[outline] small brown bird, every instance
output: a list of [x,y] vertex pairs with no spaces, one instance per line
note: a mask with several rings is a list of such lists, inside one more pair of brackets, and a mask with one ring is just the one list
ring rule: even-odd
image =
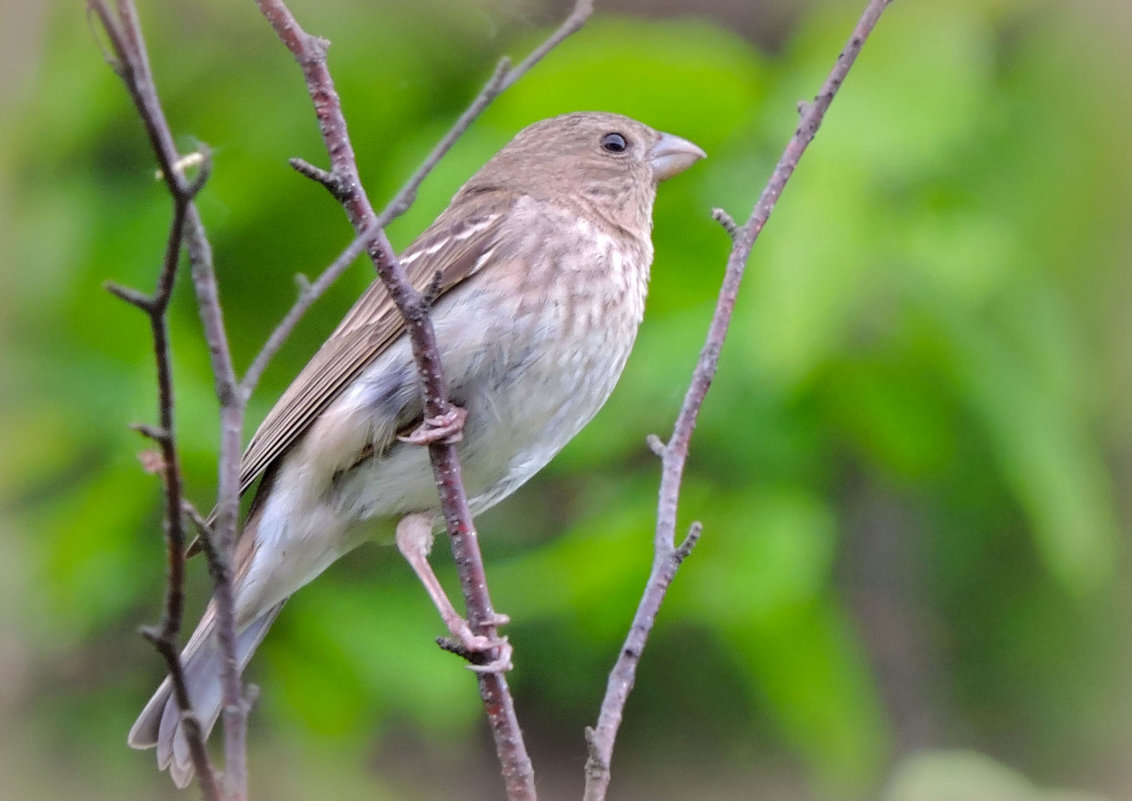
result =
[[[475,514],[504,499],[541,469],[600,410],[621,374],[642,318],[652,256],[652,211],[657,185],[706,156],[695,144],[613,113],[573,113],[538,122],[522,130],[457,192],[447,209],[400,257],[409,278],[419,289],[431,284],[439,272],[441,293],[431,311],[452,401],[466,416],[458,449],[471,508]],[[396,541],[425,584],[451,630],[475,650],[495,645],[473,635],[442,593],[426,562],[434,531],[443,523],[427,450],[412,443],[424,409],[417,374],[401,317],[379,281],[373,282],[272,409],[250,441],[241,464],[242,491],[262,477],[237,547],[234,569],[239,664],[245,666],[288,597],[346,553],[367,540]],[[134,748],[157,747],[157,762],[183,788],[194,773],[179,713],[167,678],[146,706],[128,736]],[[221,708],[221,657],[215,638],[215,611],[211,603],[181,655],[190,697],[206,733],[215,724]]]

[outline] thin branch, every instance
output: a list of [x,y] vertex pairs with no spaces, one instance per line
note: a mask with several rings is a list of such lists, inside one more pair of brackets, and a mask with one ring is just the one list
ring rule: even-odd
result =
[[[182,509],[192,522],[197,530],[199,547],[205,554],[207,562],[211,565],[220,564],[221,557],[216,553],[215,533],[212,526],[196,507],[187,498],[182,501]],[[245,700],[250,708],[252,701],[245,687]]]
[[276,354],[307,310],[356,259],[372,245],[373,230],[360,232],[347,247],[319,276],[313,283],[303,283],[298,298],[252,361],[240,383],[240,390],[245,401],[250,397],[270,359]]
[[[124,81],[140,114],[158,162],[157,176],[167,183],[174,201],[174,226],[166,250],[165,264],[153,297],[112,283],[106,289],[149,314],[153,324],[158,363],[162,426],[143,428],[161,447],[167,498],[167,544],[171,554],[166,613],[160,632],[147,631],[169,664],[175,694],[186,725],[192,756],[207,799],[217,797],[214,771],[208,763],[199,724],[189,702],[176,644],[182,618],[184,535],[182,509],[199,526],[209,559],[218,609],[218,637],[224,657],[222,673],[227,797],[239,799],[246,797],[246,698],[242,695],[236,659],[231,562],[237,526],[240,442],[246,401],[264,369],[304,312],[363,249],[368,251],[407,322],[426,391],[426,414],[437,418],[447,411],[446,389],[427,312],[428,299],[408,285],[384,232],[384,225],[409,207],[421,182],[486,106],[569,34],[582,27],[592,2],[580,0],[566,22],[538,49],[513,70],[505,58],[483,90],[381,214],[376,218],[361,187],[338,99],[325,66],[326,41],[306,36],[282,3],[260,2],[261,10],[303,66],[334,167],[329,172],[295,159],[295,169],[325,185],[344,205],[359,236],[299,298],[254,359],[243,381],[237,383],[220,308],[210,246],[192,199],[208,178],[210,164],[206,148],[183,158],[177,151],[154,85],[132,0],[118,0],[115,20],[103,0],[90,0],[89,4],[112,40],[107,60]],[[165,315],[182,246],[186,247],[221,407],[221,431],[218,503],[213,527],[183,498],[172,423],[173,402]],[[501,675],[481,676],[481,690],[498,743],[520,744],[502,756],[505,778],[513,798],[534,797],[530,766],[519,737],[510,697]],[[453,448],[434,444],[430,450],[457,559],[462,566],[481,563]],[[493,636],[491,609],[481,568],[461,573],[472,624]],[[185,178],[186,167],[202,166],[194,181]]]
[[92,0],[87,7],[97,15],[111,42],[116,71],[121,76],[145,124],[173,201],[173,214],[163,262],[152,297],[115,284],[107,284],[108,291],[146,313],[150,323],[156,365],[159,425],[137,427],[156,442],[161,452],[159,469],[165,492],[166,507],[163,522],[167,564],[167,579],[161,624],[142,631],[165,661],[177,704],[185,724],[186,737],[203,796],[210,801],[220,800],[220,789],[206,749],[200,723],[192,709],[178,647],[184,604],[184,571],[183,481],[175,435],[175,406],[167,316],[170,293],[176,277],[187,209],[200,185],[188,183],[176,166],[176,153],[158,101],[134,9],[128,0],[120,0],[115,16],[102,0]]
[[237,634],[232,566],[238,528],[243,423],[246,403],[238,387],[224,324],[210,246],[196,207],[190,204],[186,215],[185,240],[198,307],[205,334],[220,407],[220,437],[217,502],[215,515],[213,548],[206,550],[213,580],[217,614],[217,639],[223,659],[220,675],[223,709],[226,796],[233,801],[243,801],[247,796],[246,734],[248,705],[244,697],[237,655]]
[[695,521],[691,525],[688,533],[683,541],[674,551],[674,556],[678,562],[682,562],[687,558],[698,543],[701,536],[703,527],[701,522]]
[[[501,61],[488,83],[379,216],[375,212],[362,186],[338,96],[326,63],[327,41],[305,33],[282,0],[256,0],[261,11],[298,62],[303,73],[331,163],[329,172],[303,162],[291,161],[295,168],[325,185],[343,206],[358,235],[367,232],[367,250],[380,278],[405,321],[424,394],[426,419],[442,418],[449,410],[447,389],[434,331],[428,316],[429,299],[409,284],[383,227],[409,207],[420,184],[462,134],[497,95],[521,77],[563,39],[580,28],[592,10],[592,0],[579,0],[565,23],[517,67],[510,69],[508,60]],[[455,448],[450,442],[429,444],[430,457],[472,630],[498,640],[485,574]],[[481,697],[492,730],[508,796],[514,800],[536,798],[533,771],[524,745],[504,673],[478,673]]]
[[695,524],[683,544],[677,547],[674,542],[680,486],[692,432],[707,392],[717,370],[719,354],[727,332],[742,277],[753,246],[801,156],[818,129],[828,107],[889,0],[871,0],[813,103],[804,107],[802,118],[745,224],[737,229],[729,216],[718,210],[713,215],[734,239],[714,316],[682,407],[662,457],[662,477],[654,543],[654,562],[647,586],[610,678],[596,727],[587,730],[588,754],[584,801],[603,801],[608,787],[613,746],[641,654],[665,594],[679,566],[699,537],[699,526]]
[[342,202],[344,198],[343,190],[334,174],[309,163],[303,159],[294,157],[289,160],[290,166],[298,173],[322,185],[337,201]]
[[379,222],[383,226],[408,210],[415,200],[419,187],[456,142],[487,107],[504,89],[504,82],[511,76],[510,59],[505,57],[500,60],[493,74],[482,90],[421,164],[380,215]]
[[116,66],[138,110],[158,162],[159,170],[174,200],[174,222],[166,250],[164,265],[154,296],[154,340],[159,362],[159,392],[162,428],[169,436],[163,448],[167,497],[166,524],[170,566],[167,595],[176,602],[168,608],[162,634],[169,633],[168,644],[161,649],[166,658],[181,714],[187,717],[193,763],[208,798],[218,797],[215,778],[201,737],[191,738],[194,727],[199,732],[184,684],[181,668],[175,646],[182,618],[184,539],[180,471],[173,446],[173,403],[165,315],[182,246],[186,247],[221,406],[221,441],[215,547],[209,549],[210,569],[214,578],[218,618],[218,638],[224,659],[221,674],[224,709],[226,796],[237,801],[246,797],[246,706],[242,698],[238,665],[235,656],[236,631],[230,567],[237,526],[239,465],[244,405],[238,392],[222,318],[210,248],[193,198],[209,174],[206,151],[203,169],[194,181],[187,180],[154,84],[137,15],[131,0],[117,0],[117,19],[112,18],[103,0],[91,0],[90,6],[102,21],[117,57]]
[[509,88],[536,64],[540,61],[564,40],[581,29],[593,12],[593,0],[578,0],[570,14],[563,22],[542,44],[533,51],[518,65],[508,73],[500,88],[500,92]]
[[[570,15],[550,37],[517,66],[512,67],[509,57],[502,58],[484,87],[391,200],[374,219],[373,226],[382,229],[410,208],[422,183],[471,125],[494,100],[540,61],[559,43],[582,27],[592,12],[592,0],[578,0]],[[342,265],[340,256],[300,297],[254,360],[240,386],[247,395],[253,390],[267,364],[281,346],[305,312],[347,268],[352,258]],[[338,172],[325,170],[297,157],[289,159],[290,166],[304,176],[322,185],[339,202],[345,204],[349,198],[347,184]],[[276,8],[274,3],[259,3],[261,10],[292,53],[305,36],[286,8]],[[314,51],[310,57],[325,59],[327,41],[315,38],[310,46]],[[366,235],[360,230],[351,248]],[[365,250],[370,250],[376,243],[366,241]]]
[[150,295],[112,281],[105,281],[103,287],[106,291],[125,302],[138,308],[147,314],[151,314],[155,304],[154,298]]

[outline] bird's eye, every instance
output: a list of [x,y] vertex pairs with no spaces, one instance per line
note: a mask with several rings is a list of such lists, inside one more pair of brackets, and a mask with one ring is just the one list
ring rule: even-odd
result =
[[600,141],[601,147],[606,151],[612,153],[620,153],[628,149],[629,143],[625,137],[621,134],[616,132],[610,132],[603,135]]

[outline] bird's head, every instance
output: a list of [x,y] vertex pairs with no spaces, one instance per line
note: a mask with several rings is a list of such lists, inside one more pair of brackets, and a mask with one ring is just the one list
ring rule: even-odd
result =
[[465,190],[484,191],[496,189],[519,192],[548,200],[569,199],[591,203],[606,216],[621,217],[633,209],[650,217],[657,184],[681,172],[706,155],[700,147],[678,136],[661,132],[628,117],[607,112],[576,112],[539,121],[523,129],[486,164],[465,186]]

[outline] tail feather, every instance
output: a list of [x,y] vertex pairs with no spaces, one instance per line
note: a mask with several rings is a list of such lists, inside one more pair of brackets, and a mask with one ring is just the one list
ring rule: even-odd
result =
[[[173,695],[171,681],[166,678],[142,711],[128,735],[128,745],[140,749],[156,747],[158,769],[168,769],[176,786],[183,788],[191,781],[194,771],[179,708]],[[222,708],[221,672],[223,659],[215,635],[216,624],[214,608],[211,604],[182,653],[182,664],[189,697],[206,739],[218,718]],[[255,620],[239,633],[237,640],[237,660],[241,670],[245,667],[283,606],[281,601]]]

